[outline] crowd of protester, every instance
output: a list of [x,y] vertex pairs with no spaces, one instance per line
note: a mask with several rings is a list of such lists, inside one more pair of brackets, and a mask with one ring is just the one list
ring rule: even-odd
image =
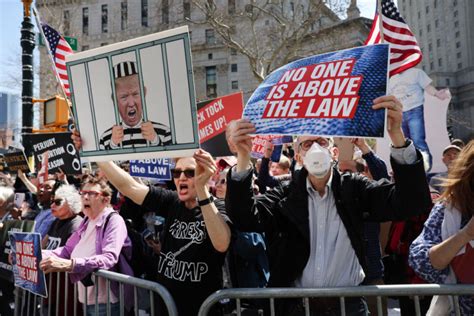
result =
[[[279,162],[270,162],[273,146],[267,144],[262,160],[251,159],[251,135],[255,127],[244,119],[229,124],[227,138],[234,156],[218,158],[198,149],[193,156],[176,159],[172,171],[172,181],[155,183],[130,176],[126,163],[100,162],[84,170],[83,175],[69,176],[59,173],[40,183],[33,174],[2,175],[0,189],[0,230],[6,220],[35,220],[34,231],[42,235],[43,257],[40,266],[44,273],[69,271],[70,282],[78,283],[78,301],[85,304],[86,315],[95,315],[95,287],[99,286],[97,297],[99,315],[106,315],[107,298],[111,301],[112,315],[119,314],[118,284],[112,283],[110,297],[106,293],[105,280],[99,278],[99,285],[95,285],[90,272],[105,269],[158,282],[169,290],[181,315],[196,315],[203,301],[212,293],[224,287],[325,287],[417,283],[473,283],[474,243],[474,140],[465,145],[457,141],[446,147],[442,154],[447,170],[428,179],[424,169],[422,155],[401,132],[401,106],[396,99],[385,97],[375,101],[376,106],[387,108],[391,128],[388,132],[392,142],[390,163],[393,174],[389,175],[387,165],[363,139],[352,139],[355,149],[353,160],[338,161],[339,150],[331,138],[300,135],[293,144],[286,145]],[[366,315],[377,310],[375,302],[359,297],[345,299],[347,315]],[[340,313],[339,300],[310,298],[311,315]],[[1,280],[0,315],[12,315],[13,284]],[[304,315],[303,300],[277,300],[277,315]],[[430,308],[444,308],[452,313],[452,301],[426,297],[421,300],[422,314]],[[248,313],[269,313],[266,303],[243,301]],[[467,296],[460,296],[461,314],[474,314],[474,300]],[[405,297],[399,299],[402,315],[413,315],[415,301]],[[235,306],[223,302],[212,309],[211,316],[231,312]],[[131,288],[125,287],[126,309],[131,310]],[[22,205],[14,205],[14,195],[19,192],[26,194]],[[71,296],[60,299],[60,308],[67,304],[72,315]],[[54,312],[55,297],[51,296],[44,304]],[[73,283],[60,281],[59,294]],[[159,315],[165,315],[162,303],[157,299]],[[80,146],[80,136],[76,133],[73,140]],[[78,312],[82,313],[82,304],[78,304]],[[144,302],[139,308],[148,308]]]

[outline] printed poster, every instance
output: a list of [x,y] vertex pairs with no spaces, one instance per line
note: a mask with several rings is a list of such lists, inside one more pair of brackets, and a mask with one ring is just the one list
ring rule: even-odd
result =
[[226,126],[233,120],[241,119],[243,108],[243,93],[239,92],[214,99],[201,102],[197,104],[198,113],[197,117],[199,128],[199,133],[201,148],[207,151],[215,157],[228,156],[232,155],[226,140]]
[[248,119],[256,125],[256,134],[306,135],[360,137],[370,137],[379,138],[384,136],[386,116],[385,110],[373,110],[372,105],[375,98],[386,95],[387,85],[389,44],[377,44],[379,45],[364,46],[310,57],[295,61],[280,68],[271,73],[255,91],[245,106],[243,117]]
[[41,235],[38,233],[27,233],[11,232],[9,235],[11,245],[13,266],[14,282],[15,286],[19,287],[32,293],[47,298],[47,291],[45,275],[39,266],[42,259],[41,246]]
[[135,160],[131,160],[129,168],[130,175],[138,177],[150,178],[159,180],[163,181],[167,181],[172,179],[171,173],[171,169],[173,164],[170,158],[156,158],[155,159]]
[[80,133],[83,143],[80,155],[90,161],[126,160],[191,156],[199,146],[198,127],[196,117],[196,105],[189,33],[187,25],[173,29],[109,45],[67,56],[66,64],[70,82],[71,98],[75,120],[76,128]]

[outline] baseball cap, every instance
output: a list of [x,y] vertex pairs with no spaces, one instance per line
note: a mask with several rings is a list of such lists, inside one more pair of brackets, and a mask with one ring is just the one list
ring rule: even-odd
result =
[[119,63],[115,65],[113,69],[114,75],[114,79],[133,75],[138,74],[137,68],[137,64],[135,62],[131,61],[125,61]]
[[443,156],[448,150],[453,149],[454,149],[460,152],[461,150],[462,149],[458,146],[454,145],[448,145],[443,151]]
[[234,156],[227,156],[223,157],[219,157],[217,160],[217,165],[223,169],[227,167],[231,167],[237,164],[237,158]]

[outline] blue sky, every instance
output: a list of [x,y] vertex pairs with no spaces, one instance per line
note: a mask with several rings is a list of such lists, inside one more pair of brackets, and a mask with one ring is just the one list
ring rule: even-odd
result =
[[[2,21],[2,26],[0,29],[0,66],[2,70],[0,73],[0,88],[5,88],[5,85],[8,80],[8,71],[10,74],[14,73],[21,74],[21,65],[19,64],[12,67],[8,67],[4,64],[10,65],[13,61],[20,61],[21,50],[20,43],[20,35],[21,23],[23,19],[23,6],[20,0],[0,0],[0,21]],[[376,0],[358,0],[358,6],[363,17],[373,18],[375,10],[375,4]],[[21,94],[21,87],[15,86],[17,87],[9,87]]]

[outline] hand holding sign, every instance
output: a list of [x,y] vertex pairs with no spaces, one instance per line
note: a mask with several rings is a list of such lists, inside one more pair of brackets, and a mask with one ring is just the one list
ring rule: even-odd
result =
[[387,109],[387,130],[391,139],[392,143],[394,147],[403,147],[406,141],[401,127],[403,116],[403,106],[395,96],[384,96],[375,99],[373,107],[374,110],[383,109],[383,108]]
[[40,263],[40,267],[46,274],[52,272],[68,272],[72,271],[73,265],[73,261],[69,259],[65,259],[57,257],[53,255],[43,260]]
[[210,179],[215,173],[217,169],[216,163],[212,157],[209,153],[199,148],[192,157],[196,160],[197,165],[195,170],[196,174],[195,175],[195,179],[196,189],[198,190],[205,187]]

